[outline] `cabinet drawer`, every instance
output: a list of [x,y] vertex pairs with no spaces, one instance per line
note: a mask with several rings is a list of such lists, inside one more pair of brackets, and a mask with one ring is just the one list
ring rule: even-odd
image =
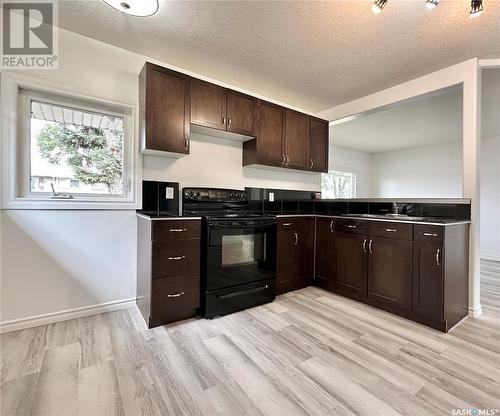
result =
[[199,274],[191,275],[165,279],[156,279],[152,281],[151,294],[151,316],[152,326],[176,321],[194,316],[196,313],[196,309],[199,305],[200,287]]
[[368,234],[368,229],[366,221],[356,220],[334,220],[334,230],[338,232],[342,232],[358,234]]
[[372,236],[386,237],[391,238],[403,240],[407,240],[411,241],[413,238],[413,225],[411,224],[391,222],[369,222],[369,235]]
[[190,238],[200,238],[201,228],[201,220],[166,220],[164,221],[155,221],[153,228],[153,235],[152,237],[154,241],[169,240],[174,240]]
[[425,225],[420,224],[414,226],[414,240],[419,241],[426,241],[439,244],[442,244],[443,240],[444,231],[444,227],[442,226],[429,225]]
[[186,239],[188,240],[165,241],[157,241],[153,242],[153,279],[159,278],[183,275],[195,273],[199,273],[200,265],[200,240],[194,239]]
[[295,217],[291,217],[289,218],[284,218],[278,219],[278,231],[287,231],[296,230],[298,226],[301,221],[304,221],[304,218]]

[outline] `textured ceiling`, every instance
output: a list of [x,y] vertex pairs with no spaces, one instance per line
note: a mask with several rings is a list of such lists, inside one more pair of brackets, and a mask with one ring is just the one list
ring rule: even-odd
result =
[[353,120],[330,126],[330,139],[335,145],[371,153],[385,152],[422,146],[457,141],[462,139],[462,86],[457,86],[442,91],[438,94],[434,93],[418,97],[365,114],[361,115]]
[[160,10],[154,17],[140,18],[123,15],[100,1],[61,1],[59,23],[66,29],[163,61],[167,63],[303,109],[316,112],[355,99],[473,57],[500,57],[500,0],[484,0],[485,10],[481,17],[472,19],[468,15],[469,0],[442,0],[436,10],[428,11],[424,1],[390,0],[382,14],[374,15],[370,9],[370,1],[170,1],[160,1]]

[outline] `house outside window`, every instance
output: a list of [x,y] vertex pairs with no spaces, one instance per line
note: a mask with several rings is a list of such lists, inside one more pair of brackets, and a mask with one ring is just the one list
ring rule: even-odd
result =
[[329,170],[329,172],[322,174],[321,181],[321,197],[324,199],[347,198],[354,198],[356,195],[356,173],[352,172],[336,170]]

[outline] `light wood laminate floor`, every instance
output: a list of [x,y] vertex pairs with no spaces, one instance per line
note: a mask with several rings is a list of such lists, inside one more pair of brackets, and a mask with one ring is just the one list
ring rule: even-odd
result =
[[500,352],[500,269],[497,262],[483,262],[482,289],[483,314],[478,320],[467,319],[449,333],[445,334],[313,287],[281,296],[273,303],[210,321],[198,319],[147,331],[137,310],[130,309],[28,329],[1,336],[1,416],[20,415],[274,415],[450,415],[452,409],[499,408]]

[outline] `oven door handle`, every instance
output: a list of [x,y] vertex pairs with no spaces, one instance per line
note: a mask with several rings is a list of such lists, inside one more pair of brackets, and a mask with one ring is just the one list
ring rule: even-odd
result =
[[268,228],[272,227],[276,225],[276,222],[270,222],[272,223],[258,224],[243,224],[239,225],[223,224],[209,224],[209,228],[212,229],[246,229],[244,228],[251,229],[255,229]]
[[269,285],[267,283],[266,285],[260,286],[253,288],[246,289],[222,295],[215,296],[219,299],[226,299],[238,296],[245,295],[258,292],[269,289]]

